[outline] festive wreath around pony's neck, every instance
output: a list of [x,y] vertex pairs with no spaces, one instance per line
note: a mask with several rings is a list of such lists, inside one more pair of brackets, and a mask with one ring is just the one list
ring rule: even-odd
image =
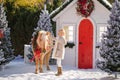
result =
[[86,17],[90,16],[90,15],[94,9],[94,4],[92,0],[78,0],[77,3],[77,8],[76,9],[78,14],[83,15],[81,16]]

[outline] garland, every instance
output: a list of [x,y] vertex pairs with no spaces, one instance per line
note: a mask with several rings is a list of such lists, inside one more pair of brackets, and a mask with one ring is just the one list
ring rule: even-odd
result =
[[65,44],[65,49],[67,47],[72,48],[76,45],[72,42],[67,42],[66,46]]
[[83,17],[87,17],[90,16],[90,15],[94,9],[94,4],[92,0],[78,0],[77,3],[77,8],[76,6],[77,13],[83,16]]

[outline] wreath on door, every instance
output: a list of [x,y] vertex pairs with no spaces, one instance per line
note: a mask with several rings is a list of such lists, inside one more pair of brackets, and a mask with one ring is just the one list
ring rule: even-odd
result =
[[87,17],[90,16],[90,15],[94,9],[94,2],[91,0],[78,0],[77,3],[77,8],[76,6],[77,13],[83,16],[83,17]]

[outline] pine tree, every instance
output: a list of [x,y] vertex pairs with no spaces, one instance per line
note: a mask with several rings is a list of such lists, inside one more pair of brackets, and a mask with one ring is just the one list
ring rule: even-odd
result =
[[48,11],[47,9],[46,11],[46,6],[45,4],[45,9],[41,11],[43,12],[40,13],[38,24],[37,22],[37,26],[34,30],[36,31],[33,33],[33,37],[35,33],[36,35],[36,32],[42,30],[51,32],[53,34],[51,21],[50,18]]
[[11,40],[10,35],[10,28],[6,27],[8,26],[8,22],[7,22],[4,10],[3,5],[1,2],[0,7],[0,29],[4,30],[3,31],[3,36],[4,37],[0,38],[0,67],[1,65],[5,65],[5,64],[10,62],[10,61],[14,59],[13,51],[11,42],[9,41]]
[[107,27],[107,31],[103,34],[101,42],[100,51],[101,60],[98,61],[97,67],[107,72],[112,73],[120,72],[120,2],[118,0],[115,0],[114,4],[113,2],[113,6],[111,10],[110,19],[108,22],[109,26]]

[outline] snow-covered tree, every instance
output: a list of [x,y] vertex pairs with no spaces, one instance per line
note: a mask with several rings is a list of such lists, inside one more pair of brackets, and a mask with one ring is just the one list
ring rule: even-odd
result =
[[1,65],[5,65],[5,64],[10,62],[10,61],[14,59],[13,51],[11,42],[10,39],[11,41],[10,34],[10,28],[6,27],[8,26],[8,23],[6,19],[4,8],[2,2],[0,5],[0,29],[4,30],[3,31],[3,36],[4,37],[0,38],[0,67]]
[[111,10],[110,19],[108,22],[109,26],[107,27],[107,31],[103,34],[101,42],[100,51],[101,61],[100,59],[97,63],[99,64],[97,65],[98,67],[99,68],[107,72],[112,73],[120,72],[120,2],[118,0],[114,0],[116,1],[113,3],[113,6]]
[[46,5],[45,6],[44,5],[45,9],[41,11],[43,12],[40,13],[38,24],[37,22],[37,26],[34,30],[36,31],[33,33],[33,37],[35,33],[36,34],[37,31],[43,30],[51,32],[53,34],[51,21],[50,18],[48,10],[46,10]]

